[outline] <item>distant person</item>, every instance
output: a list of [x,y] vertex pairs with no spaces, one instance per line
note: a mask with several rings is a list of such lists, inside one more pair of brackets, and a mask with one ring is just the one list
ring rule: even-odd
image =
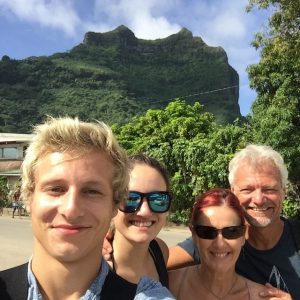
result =
[[106,261],[102,258],[101,251],[104,238],[108,230],[112,218],[116,215],[119,204],[127,198],[129,177],[128,170],[128,160],[124,151],[117,143],[109,127],[102,123],[89,123],[70,118],[50,118],[45,123],[35,127],[35,136],[26,153],[22,168],[22,197],[25,201],[31,216],[34,239],[33,244],[33,253],[29,263],[0,272],[0,300],[39,299],[48,300],[129,299],[141,300],[150,299],[174,299],[166,288],[162,287],[160,283],[145,276],[138,282],[135,294],[131,295],[127,290],[127,285],[115,278]]
[[20,198],[21,194],[21,190],[20,187],[17,187],[13,194],[13,198],[12,201],[13,199],[12,205],[13,207],[12,218],[14,218],[16,210],[18,211],[18,215],[21,219],[21,212],[22,206]]
[[3,214],[4,200],[4,194],[1,190],[0,193],[0,216],[4,215]]
[[[288,172],[281,155],[270,147],[258,145],[249,145],[235,154],[229,165],[229,181],[231,189],[238,198],[246,213],[245,217],[249,224],[249,228],[245,244],[237,262],[237,272],[253,281],[263,284],[267,283],[291,294],[294,300],[300,300],[300,220],[288,220],[281,217],[282,208],[288,176]],[[200,261],[199,254],[191,238],[189,238],[170,249],[168,266],[173,269]]]

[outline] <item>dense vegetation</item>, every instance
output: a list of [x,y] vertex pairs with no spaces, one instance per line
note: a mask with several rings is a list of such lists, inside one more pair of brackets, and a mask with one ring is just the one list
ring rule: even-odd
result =
[[[282,154],[288,166],[290,177],[290,183],[287,190],[283,213],[287,216],[300,218],[300,183],[299,179],[300,165],[299,159],[300,155],[300,52],[300,7],[296,0],[250,0],[248,10],[254,9],[255,6],[262,9],[274,6],[274,12],[269,21],[268,31],[258,33],[253,43],[255,47],[261,51],[261,59],[259,63],[248,68],[252,87],[256,89],[258,96],[246,123],[238,121],[222,125],[216,121],[216,116],[206,111],[204,106],[198,102],[188,103],[179,99],[169,103],[165,108],[149,109],[126,123],[113,124],[113,129],[122,145],[127,149],[129,154],[141,152],[145,152],[161,160],[167,167],[171,175],[174,199],[170,220],[178,222],[186,222],[195,195],[215,186],[228,186],[227,175],[228,163],[236,151],[244,147],[249,143],[267,144],[271,146]],[[65,61],[58,55],[53,57],[51,62],[42,58],[34,59],[34,63],[55,64],[60,63],[62,69]],[[106,43],[102,36],[95,37],[89,33],[86,41],[90,46],[94,43],[95,51],[101,43]],[[24,68],[24,64],[4,58],[2,63],[20,65]],[[82,54],[85,44],[73,50]],[[139,104],[124,96],[133,107]],[[102,66],[102,74],[113,71]],[[118,92],[125,95],[125,90],[118,85]],[[14,74],[13,79],[23,75],[19,71]],[[62,77],[56,81],[57,86],[63,83]],[[88,112],[93,113],[97,109],[90,107]],[[110,79],[106,82],[112,85],[116,82]],[[41,79],[44,74],[40,74],[36,76]],[[73,112],[82,117],[79,111]],[[3,117],[9,118],[7,114],[3,113]],[[96,67],[98,76],[101,72]],[[93,89],[86,89],[92,94]],[[23,102],[19,102],[20,110]],[[75,97],[69,97],[70,102]],[[32,106],[32,112],[37,108]],[[6,124],[11,124],[8,118]],[[115,79],[119,76],[114,73]],[[105,37],[113,38],[113,35]]]
[[143,116],[135,118],[133,122],[120,127],[115,128],[121,142],[131,153],[144,151],[161,159],[171,172],[175,200],[171,220],[183,221],[187,220],[187,213],[193,202],[193,195],[204,191],[213,186],[228,186],[227,175],[228,162],[236,151],[249,143],[267,144],[271,146],[282,154],[288,167],[290,183],[287,190],[283,213],[287,216],[300,218],[300,183],[299,179],[300,167],[299,159],[300,155],[300,50],[300,8],[298,1],[292,0],[250,0],[248,10],[252,10],[256,6],[261,9],[273,6],[274,12],[269,21],[268,31],[258,33],[252,44],[261,51],[261,59],[259,63],[248,68],[252,87],[256,89],[258,96],[249,115],[247,124],[235,123],[221,126],[216,123],[213,115],[204,112],[201,106],[197,103],[191,106],[179,101],[169,104],[165,110],[150,110]]
[[32,57],[22,60],[14,60],[5,55],[0,63],[0,132],[29,132],[32,124],[38,123],[48,114],[55,116],[62,115],[78,116],[84,120],[102,119],[108,123],[126,123],[131,117],[142,113],[151,108],[163,108],[173,99],[179,96],[183,96],[235,86],[234,87],[203,95],[186,97],[188,103],[192,103],[196,100],[201,100],[206,110],[214,113],[220,123],[233,122],[240,114],[238,103],[238,76],[228,63],[227,56],[224,50],[219,47],[209,47],[198,37],[193,37],[190,31],[183,29],[177,34],[172,35],[166,38],[152,41],[137,39],[128,28],[121,26],[115,30],[104,34],[88,32],[85,36],[84,42],[67,53],[58,53],[48,57]]
[[243,147],[246,143],[247,129],[247,125],[231,124],[223,126],[216,123],[214,116],[210,113],[204,112],[203,107],[197,102],[193,105],[186,104],[182,101],[178,100],[171,103],[163,110],[148,110],[144,116],[135,117],[133,121],[123,126],[116,125],[112,127],[117,135],[119,142],[128,150],[129,154],[144,152],[157,158],[165,164],[170,173],[172,181],[172,189],[174,194],[173,213],[171,220],[180,222],[186,221],[189,210],[194,200],[194,196],[198,193],[203,192],[209,188],[217,186],[228,186],[227,177],[227,169],[228,163],[236,149]]

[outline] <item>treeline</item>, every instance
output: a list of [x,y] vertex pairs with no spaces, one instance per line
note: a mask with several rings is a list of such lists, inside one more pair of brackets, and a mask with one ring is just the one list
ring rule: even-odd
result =
[[194,200],[193,196],[211,187],[218,186],[228,187],[227,174],[228,163],[235,152],[250,143],[269,145],[282,154],[289,171],[289,177],[290,183],[286,192],[283,213],[287,216],[300,218],[300,114],[300,18],[300,8],[298,0],[249,0],[248,12],[255,8],[262,9],[272,8],[272,14],[269,19],[269,23],[265,30],[256,35],[253,45],[262,54],[259,64],[249,66],[248,70],[251,86],[258,94],[246,123],[235,123],[221,126],[215,122],[213,115],[204,112],[200,104],[188,105],[179,100],[169,104],[164,110],[150,110],[144,115],[136,118],[128,124],[123,126],[114,126],[115,131],[121,143],[130,153],[145,152],[163,161],[169,170],[172,178],[174,201],[171,218],[176,221],[185,221],[189,210]]
[[[171,221],[182,223],[187,221],[189,212],[194,200],[194,196],[213,187],[230,187],[227,179],[228,173],[228,164],[235,152],[250,143],[261,143],[251,121],[247,124],[237,121],[233,124],[221,125],[216,122],[213,115],[203,111],[203,107],[198,103],[189,105],[179,99],[169,104],[164,110],[148,110],[143,116],[135,117],[133,121],[123,126],[113,124],[113,130],[122,146],[126,148],[129,154],[134,154],[142,152],[155,157],[164,163],[170,173],[174,198],[170,216]],[[289,187],[284,205],[284,216],[299,217],[299,194],[294,192],[298,189],[297,182],[292,182]],[[293,160],[286,159],[291,175],[292,173]],[[275,149],[284,154],[286,149]],[[299,157],[294,157],[295,162]]]

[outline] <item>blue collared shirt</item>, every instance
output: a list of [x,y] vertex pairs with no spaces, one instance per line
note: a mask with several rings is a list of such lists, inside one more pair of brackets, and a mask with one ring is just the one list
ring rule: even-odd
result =
[[[175,299],[171,294],[168,289],[164,287],[157,281],[146,276],[143,276],[140,280],[137,287],[137,291],[134,300],[173,300]],[[101,300],[100,295],[107,275],[109,270],[109,267],[106,261],[102,258],[101,271],[96,278],[84,295],[79,300]],[[36,279],[31,269],[31,259],[28,265],[28,284],[29,282],[28,295],[27,300],[44,300],[39,290]]]

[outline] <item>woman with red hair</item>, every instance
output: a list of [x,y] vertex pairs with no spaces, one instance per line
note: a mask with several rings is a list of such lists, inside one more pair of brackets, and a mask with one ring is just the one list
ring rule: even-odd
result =
[[231,300],[236,299],[250,300],[269,299],[292,299],[289,295],[285,293],[279,295],[277,289],[270,287],[266,288],[265,286],[254,282],[236,273],[235,269],[235,265],[245,242],[245,236],[246,228],[243,209],[240,204],[236,196],[229,190],[221,188],[215,188],[197,197],[192,209],[189,227],[192,233],[193,240],[199,251],[202,264],[175,270],[169,272],[169,279],[170,289],[177,300],[202,299],[208,300],[225,299]]

